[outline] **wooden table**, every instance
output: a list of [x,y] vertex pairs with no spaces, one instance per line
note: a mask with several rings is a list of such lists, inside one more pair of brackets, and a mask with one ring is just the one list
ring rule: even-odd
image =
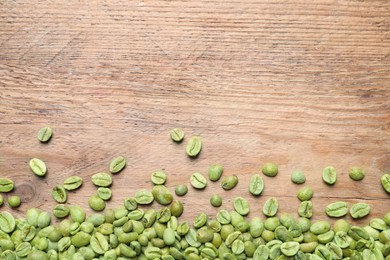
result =
[[[266,199],[274,195],[280,202],[280,211],[296,214],[299,203],[295,193],[301,186],[291,184],[290,175],[293,170],[302,170],[307,176],[306,184],[314,189],[314,219],[327,218],[323,212],[326,204],[339,200],[369,203],[373,209],[369,217],[380,217],[390,210],[390,196],[380,186],[380,176],[390,168],[390,1],[214,1],[7,1],[0,2],[0,175],[14,179],[17,188],[12,194],[22,195],[23,205],[12,213],[22,215],[30,206],[50,210],[55,204],[50,195],[53,186],[61,184],[67,176],[76,175],[85,178],[82,189],[70,193],[68,203],[87,206],[88,196],[97,190],[90,181],[90,175],[100,171],[107,171],[110,160],[117,155],[123,155],[129,160],[126,170],[114,176],[113,197],[107,207],[115,207],[140,188],[151,188],[150,175],[154,170],[163,169],[168,173],[167,186],[173,191],[175,185],[189,182],[190,175],[195,171],[206,175],[210,164],[217,162],[225,166],[224,175],[238,174],[239,184],[233,191],[222,191],[219,183],[210,183],[204,191],[195,191],[192,187],[182,200],[185,205],[184,218],[190,219],[203,209],[214,216],[217,211],[209,205],[210,194],[217,193],[224,197],[223,208],[232,209],[232,199],[238,195],[249,199],[252,216],[262,216],[261,209]],[[276,178],[264,177],[266,186],[262,195],[256,199],[248,194],[248,182],[252,174],[260,171],[261,164],[270,161],[279,163],[280,171]],[[201,135],[204,141],[204,148],[197,159],[191,160],[184,153],[186,141],[193,135]],[[34,156],[47,162],[48,174],[44,179],[37,178],[29,169],[28,162]],[[333,165],[339,173],[337,182],[332,188],[321,181],[322,168]],[[41,145],[36,137],[38,130],[45,125],[53,127],[54,135],[50,143]],[[169,130],[179,126],[187,132],[185,142],[177,145],[169,139]],[[363,166],[367,177],[359,183],[348,178],[349,166]],[[367,218],[356,223],[368,223]],[[6,205],[0,210],[10,210]]]

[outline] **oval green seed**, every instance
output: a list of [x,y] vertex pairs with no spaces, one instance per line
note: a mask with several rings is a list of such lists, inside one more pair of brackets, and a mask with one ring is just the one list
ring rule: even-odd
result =
[[339,202],[335,202],[328,205],[327,206],[325,211],[328,216],[333,217],[340,217],[345,216],[348,212],[348,208],[347,203],[342,201],[337,201]]
[[286,256],[293,256],[297,253],[300,248],[300,246],[298,242],[285,242],[281,244],[280,247],[281,252]]
[[241,197],[236,197],[233,202],[234,210],[240,214],[240,215],[245,216],[250,212],[249,204],[246,199],[245,199]]
[[365,173],[363,168],[359,167],[351,167],[349,170],[349,177],[353,180],[358,181],[362,180],[365,176]]
[[40,177],[45,176],[47,170],[46,165],[42,160],[35,158],[34,158],[30,160],[29,165],[34,174],[35,174]]
[[213,194],[210,198],[210,204],[214,207],[220,207],[222,204],[222,197],[218,194]]
[[5,178],[1,178],[0,176],[0,192],[4,193],[12,191],[14,188],[14,183],[11,179]]
[[204,212],[202,212],[198,214],[195,219],[193,224],[195,228],[199,228],[203,226],[207,223],[208,219],[208,215]]
[[231,221],[231,216],[228,211],[224,210],[220,210],[217,214],[216,218],[218,222],[222,224],[223,225],[229,224]]
[[253,174],[250,180],[249,186],[249,190],[252,195],[256,196],[260,195],[263,191],[264,187],[264,182],[262,177],[258,174]]
[[276,176],[278,173],[278,166],[274,163],[270,162],[263,164],[262,170],[263,174],[267,176],[272,177]]
[[138,204],[135,198],[128,198],[124,200],[124,206],[127,210],[132,211],[138,208]]
[[109,174],[102,172],[92,175],[91,179],[94,185],[101,187],[107,187],[111,186],[112,182],[112,178]]
[[303,172],[299,171],[294,171],[291,175],[291,181],[296,184],[301,184],[305,183],[306,179],[305,174],[304,176]]
[[171,203],[173,199],[172,193],[170,192],[168,188],[162,185],[155,185],[152,190],[152,194],[154,198],[159,204],[163,205],[167,205]]
[[126,159],[122,156],[118,156],[111,161],[109,166],[109,170],[112,174],[116,174],[122,171],[126,166]]
[[371,210],[369,205],[365,203],[357,203],[353,205],[350,210],[350,215],[355,219],[362,218],[366,216],[370,213],[370,209]]
[[197,157],[200,152],[202,148],[202,139],[198,136],[193,136],[188,142],[186,146],[186,152],[189,157]]
[[97,232],[91,237],[90,241],[90,245],[93,251],[98,254],[104,254],[109,248],[108,242],[105,237],[101,233]]
[[165,183],[166,181],[166,173],[163,171],[156,171],[152,173],[151,178],[152,183],[156,185],[161,185]]
[[220,164],[215,164],[211,165],[208,171],[209,179],[214,182],[219,180],[222,175],[223,171],[223,166]]
[[104,200],[102,199],[97,195],[91,195],[89,198],[88,203],[91,209],[92,209],[96,211],[100,211],[104,210],[104,209],[106,205]]
[[2,211],[1,213],[0,211],[0,230],[6,233],[10,233],[15,230],[16,223],[14,218],[10,213],[6,211]]
[[384,190],[388,193],[390,193],[390,174],[386,174],[388,173],[384,174],[381,178],[381,183]]
[[230,176],[226,176],[222,179],[221,184],[222,188],[225,190],[230,190],[234,188],[238,183],[238,177],[236,175],[232,175]]
[[99,197],[100,198],[106,201],[111,199],[112,195],[112,192],[110,188],[103,187],[99,187],[97,190],[97,194]]
[[175,187],[175,192],[177,196],[183,196],[187,194],[188,190],[188,189],[187,185],[183,184],[180,184]]
[[84,210],[79,206],[72,206],[70,209],[70,213],[71,219],[75,222],[81,223],[84,222],[86,215]]
[[19,196],[10,196],[8,199],[8,205],[12,208],[16,208],[20,206],[21,205],[21,201]]
[[48,126],[41,128],[38,132],[38,133],[37,137],[39,141],[43,143],[47,142],[51,139],[52,135],[52,129],[49,127]]
[[317,235],[325,233],[329,231],[330,229],[330,223],[326,221],[317,221],[311,225],[310,230],[313,234]]
[[144,189],[139,189],[135,194],[135,201],[139,204],[143,205],[147,205],[152,203],[154,199],[152,192],[148,190]]
[[271,217],[275,216],[278,210],[279,206],[278,200],[275,198],[270,197],[265,203],[263,207],[263,214],[269,217]]
[[170,211],[172,215],[172,216],[176,217],[180,217],[182,215],[184,208],[182,202],[178,200],[174,200],[171,205],[170,207]]
[[238,239],[236,240],[232,243],[232,252],[236,255],[238,255],[242,253],[242,251],[243,253],[245,248],[244,246],[244,242]]
[[77,176],[71,176],[64,181],[63,186],[66,190],[71,191],[71,190],[75,190],[82,186],[83,182],[82,178]]
[[190,181],[191,185],[196,189],[204,189],[207,185],[207,180],[202,174],[198,173],[193,173],[191,176]]
[[68,216],[70,212],[70,210],[68,206],[61,204],[56,205],[53,209],[53,215],[57,218],[64,218]]
[[298,213],[300,217],[311,218],[313,214],[313,205],[311,201],[302,201],[298,209]]
[[311,187],[304,187],[300,189],[299,190],[297,194],[298,199],[302,201],[306,201],[311,200],[311,199],[313,195],[313,191]]
[[322,177],[324,182],[330,185],[332,185],[336,182],[337,178],[337,173],[334,167],[330,166],[324,168],[322,173]]
[[67,193],[63,186],[55,186],[52,190],[52,194],[51,192],[52,197],[56,202],[61,203],[65,203],[67,200]]
[[170,135],[171,139],[175,142],[181,142],[184,138],[185,134],[183,130],[179,128],[175,128],[170,131]]

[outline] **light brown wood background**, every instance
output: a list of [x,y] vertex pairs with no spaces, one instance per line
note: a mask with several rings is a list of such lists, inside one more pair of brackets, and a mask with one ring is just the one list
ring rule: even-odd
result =
[[[190,219],[203,209],[214,216],[216,212],[208,203],[211,194],[218,193],[224,196],[224,208],[231,209],[234,196],[248,197],[251,205],[251,216],[262,216],[261,208],[267,198],[274,196],[280,200],[280,211],[296,214],[299,203],[295,193],[300,187],[289,182],[292,170],[303,170],[307,177],[307,184],[314,188],[315,219],[326,218],[323,211],[328,203],[343,199],[349,203],[366,202],[372,206],[371,217],[380,217],[390,210],[390,196],[380,186],[380,176],[390,168],[390,1],[214,1],[6,1],[0,3],[0,175],[12,178],[16,183],[14,194],[22,195],[24,203],[14,214],[22,215],[30,206],[50,210],[55,204],[50,195],[51,188],[73,174],[84,177],[84,188],[69,194],[68,203],[87,206],[88,195],[96,191],[89,178],[98,171],[107,171],[110,160],[117,155],[124,155],[128,160],[128,167],[121,174],[114,176],[113,197],[107,207],[115,207],[140,188],[151,188],[150,173],[157,169],[165,169],[168,174],[167,186],[173,191],[175,184],[188,183],[190,175],[196,171],[206,175],[210,163],[218,162],[225,166],[225,175],[239,175],[239,185],[230,192],[223,191],[218,183],[210,183],[206,190],[199,192],[190,188],[187,196],[183,198],[185,209],[184,218]],[[267,160],[280,164],[280,174],[275,178],[265,178],[266,187],[262,196],[255,198],[248,194],[248,180]],[[197,160],[190,160],[184,153],[187,138],[195,134],[203,136],[204,148]],[[29,171],[28,160],[36,156],[47,162],[48,172],[46,178],[40,180]],[[330,188],[321,181],[322,168],[332,164],[339,173],[337,184]],[[41,145],[36,138],[37,131],[46,124],[53,128],[54,136],[50,143]],[[366,178],[359,183],[348,178],[348,168],[354,164],[366,169]],[[187,133],[184,144],[175,144],[169,138],[169,130],[180,126]],[[368,223],[367,217],[358,223]],[[0,210],[10,210],[6,205]]]

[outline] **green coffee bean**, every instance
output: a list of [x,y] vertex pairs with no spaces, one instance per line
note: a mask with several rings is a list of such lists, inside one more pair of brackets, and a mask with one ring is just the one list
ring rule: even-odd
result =
[[324,182],[330,185],[332,185],[336,182],[337,178],[337,173],[334,167],[330,166],[324,168],[322,173],[322,177]]
[[311,187],[304,187],[300,189],[299,190],[297,194],[298,199],[302,201],[306,201],[311,200],[311,199],[313,195],[313,191]]
[[102,172],[100,172],[95,174],[91,177],[93,184],[99,187],[107,187],[111,186],[112,182],[112,179],[110,175],[106,173]]
[[125,209],[129,210],[130,211],[134,210],[138,208],[138,204],[135,198],[128,198],[124,200],[124,205]]
[[97,195],[91,195],[89,198],[88,203],[91,209],[92,209],[96,211],[100,211],[104,210],[104,209],[106,205],[104,200],[102,199]]
[[300,227],[302,231],[302,232],[306,232],[309,231],[311,224],[310,220],[309,219],[304,217],[300,217],[299,219],[298,217],[297,223]]
[[204,189],[207,185],[207,180],[202,174],[198,173],[193,173],[191,176],[190,181],[191,185],[196,189]]
[[386,173],[387,174],[382,175],[381,179],[381,183],[384,190],[388,193],[390,193],[390,174]]
[[333,230],[330,230],[326,232],[317,236],[318,242],[323,243],[321,244],[325,244],[331,242],[333,239],[335,234]]
[[116,174],[122,171],[126,166],[126,159],[122,156],[118,156],[111,161],[109,166],[109,170],[112,174]]
[[38,133],[37,137],[40,142],[45,143],[49,141],[51,139],[52,135],[52,129],[49,127],[48,126],[41,128],[38,132]]
[[10,233],[13,231],[14,231],[16,225],[14,217],[8,212],[7,211],[3,211],[1,212],[0,213],[0,230],[6,233]]
[[209,179],[214,182],[219,180],[222,175],[223,171],[223,166],[220,164],[215,164],[211,165],[208,171]]
[[77,247],[82,247],[88,245],[90,243],[91,235],[87,233],[83,232],[79,232],[75,234],[71,239],[72,244]]
[[389,212],[387,213],[386,213],[383,219],[386,223],[386,224],[390,226],[390,212]]
[[253,174],[250,180],[249,187],[249,189],[250,193],[255,196],[259,196],[263,191],[264,187],[264,182],[262,177],[258,174],[254,174],[254,176]]
[[188,190],[188,189],[187,185],[183,184],[180,184],[175,187],[175,192],[177,196],[183,196],[187,194]]
[[371,227],[376,229],[382,231],[386,230],[387,228],[386,222],[382,219],[378,218],[374,218],[370,220],[370,224],[369,224]]
[[112,195],[112,192],[110,188],[103,187],[99,187],[97,190],[97,194],[100,199],[101,197],[101,199],[106,201],[111,199]]
[[370,237],[367,231],[366,232],[363,228],[356,226],[352,226],[348,232],[348,235],[356,241],[358,241],[362,239],[365,240],[369,240],[370,238]]
[[242,253],[243,251],[244,253],[245,245],[244,247],[244,242],[238,239],[236,240],[232,243],[232,253],[236,255],[238,255]]
[[330,229],[330,223],[326,221],[317,221],[311,225],[310,230],[313,234],[317,235],[325,233],[329,231]]
[[286,256],[293,256],[297,253],[300,248],[300,247],[299,243],[295,242],[285,242],[281,244],[280,247],[281,252]]
[[213,194],[210,198],[210,204],[214,207],[220,207],[222,204],[222,197],[218,194]]
[[294,171],[293,173],[292,171],[291,177],[291,181],[296,184],[301,184],[305,183],[306,179],[305,174],[304,176],[303,172],[299,171]]
[[4,193],[12,191],[14,188],[14,182],[11,180],[7,178],[4,178],[0,177],[0,192]]
[[160,248],[152,246],[149,246],[145,249],[144,254],[147,259],[159,259],[161,256],[162,255],[161,250]]
[[338,231],[342,231],[347,232],[349,231],[350,227],[349,223],[345,220],[344,219],[340,219],[338,220],[334,223],[333,230],[337,233]]
[[31,245],[27,242],[24,242],[20,243],[20,244],[16,246],[15,250],[15,254],[19,257],[26,257],[31,250],[32,249]]
[[262,170],[263,174],[270,177],[275,177],[278,173],[278,166],[274,163],[270,162],[263,164]]
[[231,221],[231,217],[228,211],[224,210],[220,210],[217,214],[216,218],[218,222],[222,224],[223,225],[229,224]]
[[53,199],[57,202],[60,203],[65,203],[67,200],[67,193],[63,186],[55,186],[52,190],[51,194]]
[[84,210],[79,206],[72,206],[70,209],[70,213],[71,219],[75,222],[81,223],[84,222],[86,215]]
[[168,190],[168,188],[162,185],[155,185],[152,190],[152,194],[154,198],[156,201],[157,202],[162,205],[167,205],[171,203],[173,199],[172,193]]
[[241,232],[237,231],[230,233],[227,237],[225,241],[226,246],[231,247],[234,241],[238,239],[239,239],[239,238],[241,234]]
[[170,207],[170,211],[172,215],[172,216],[176,217],[180,217],[182,215],[184,208],[182,202],[178,200],[173,200],[173,201]]
[[211,229],[206,226],[203,226],[197,230],[196,239],[198,242],[203,243],[211,242],[212,241],[214,237],[214,233]]
[[29,165],[34,174],[35,174],[40,177],[42,177],[46,175],[47,170],[46,165],[42,160],[35,158],[34,158],[29,161]]
[[127,215],[128,219],[133,220],[141,220],[143,218],[144,214],[144,210],[139,208],[137,209],[132,211]]
[[75,190],[82,186],[83,182],[82,178],[77,176],[71,176],[64,181],[63,186],[66,190],[71,191],[71,190]]
[[20,206],[21,204],[21,200],[19,196],[10,196],[8,199],[8,205],[12,208],[16,208]]
[[260,245],[255,251],[253,255],[253,259],[259,260],[264,259],[268,259],[269,257],[270,251],[268,247],[264,245]]
[[230,176],[226,176],[222,179],[221,184],[222,188],[225,190],[230,190],[234,188],[237,185],[238,181],[238,177],[236,175],[232,175]]
[[370,209],[371,210],[369,205],[365,203],[357,203],[353,205],[350,210],[350,215],[355,219],[362,218],[366,216],[370,213]]
[[143,205],[147,205],[152,203],[154,199],[152,192],[148,191],[150,190],[143,189],[139,189],[135,194],[135,200],[137,204]]
[[29,260],[47,260],[49,259],[46,253],[42,251],[38,250],[33,250],[28,253],[27,258]]
[[199,228],[203,226],[207,223],[208,219],[208,215],[206,213],[202,212],[198,214],[195,219],[193,223],[193,224],[195,228]]
[[189,157],[197,157],[200,152],[202,148],[202,139],[198,136],[193,136],[188,142],[186,146],[186,152]]
[[104,236],[104,235],[98,232],[97,232],[91,237],[90,241],[90,245],[93,251],[98,254],[104,254],[109,248],[108,242]]
[[298,209],[298,214],[300,217],[311,218],[313,214],[313,205],[311,201],[302,201]]
[[365,176],[365,173],[363,168],[359,167],[351,167],[349,170],[349,177],[353,180],[358,181],[362,180]]
[[156,185],[161,185],[165,183],[166,181],[166,173],[164,171],[158,170],[160,171],[156,171],[152,173],[151,178],[152,183]]
[[325,211],[328,216],[333,217],[340,217],[345,216],[348,212],[348,208],[347,203],[342,201],[337,201],[339,202],[335,202],[328,205],[327,206]]
[[259,217],[255,217],[251,219],[249,231],[252,238],[256,238],[260,237],[262,233],[264,230],[264,225],[260,218]]
[[177,232],[180,236],[185,236],[188,232],[190,227],[189,226],[188,222],[185,222],[181,223],[178,225]]
[[246,199],[245,199],[241,197],[236,197],[233,202],[234,210],[240,214],[240,215],[245,216],[250,212],[249,204]]
[[315,254],[321,258],[322,259],[327,259],[331,260],[332,259],[332,255],[330,251],[324,246],[322,245],[318,245],[315,250]]
[[275,198],[270,197],[265,203],[263,207],[263,214],[269,217],[275,216],[278,210],[279,206],[278,200]]
[[179,128],[175,128],[170,131],[170,136],[173,141],[178,143],[182,141],[184,138],[185,134],[183,130]]
[[195,230],[191,228],[185,236],[185,239],[189,245],[196,248],[200,247],[201,243],[197,241],[197,237],[196,239],[197,234]]

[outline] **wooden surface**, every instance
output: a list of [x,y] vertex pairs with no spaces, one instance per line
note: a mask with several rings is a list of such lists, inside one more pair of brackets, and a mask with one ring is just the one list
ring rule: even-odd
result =
[[[17,187],[13,194],[22,194],[24,204],[14,213],[22,215],[29,206],[50,210],[55,204],[50,195],[51,188],[73,174],[84,178],[85,183],[82,189],[70,193],[68,203],[87,206],[88,195],[96,191],[89,178],[98,171],[107,171],[110,160],[120,154],[128,158],[128,168],[114,178],[114,196],[107,207],[115,207],[140,188],[151,188],[150,173],[157,169],[165,169],[168,174],[167,186],[173,191],[175,185],[189,182],[190,174],[196,171],[206,175],[210,163],[219,162],[225,166],[225,175],[239,175],[239,185],[230,192],[223,191],[218,183],[211,183],[202,193],[191,189],[183,199],[187,220],[203,209],[214,216],[216,211],[208,203],[211,194],[218,193],[224,196],[224,208],[232,209],[232,199],[239,195],[250,199],[251,216],[262,216],[261,208],[267,198],[274,196],[280,200],[280,212],[296,213],[299,203],[295,193],[301,186],[291,184],[290,175],[293,170],[302,169],[307,177],[307,185],[314,187],[315,219],[325,218],[324,207],[331,202],[342,199],[349,203],[366,202],[372,206],[371,217],[382,216],[390,210],[390,196],[381,188],[379,179],[383,172],[390,170],[390,1],[381,1],[199,1],[0,1],[0,175],[14,179]],[[261,165],[269,160],[280,164],[280,172],[276,178],[265,178],[266,187],[262,196],[256,198],[249,196],[247,186],[251,174],[259,171]],[[191,160],[184,154],[185,144],[173,144],[168,135],[173,126],[184,128],[187,138],[195,134],[203,136],[204,148],[197,160]],[[28,168],[28,160],[36,156],[47,163],[48,173],[45,179],[36,178]],[[338,181],[332,188],[321,181],[322,168],[332,164],[339,173]],[[35,138],[39,128],[46,125],[53,127],[54,135],[50,143],[42,144]],[[361,183],[350,180],[346,171],[355,164],[366,169],[366,177]],[[368,223],[367,218],[358,223]],[[0,210],[9,210],[6,205]]]

